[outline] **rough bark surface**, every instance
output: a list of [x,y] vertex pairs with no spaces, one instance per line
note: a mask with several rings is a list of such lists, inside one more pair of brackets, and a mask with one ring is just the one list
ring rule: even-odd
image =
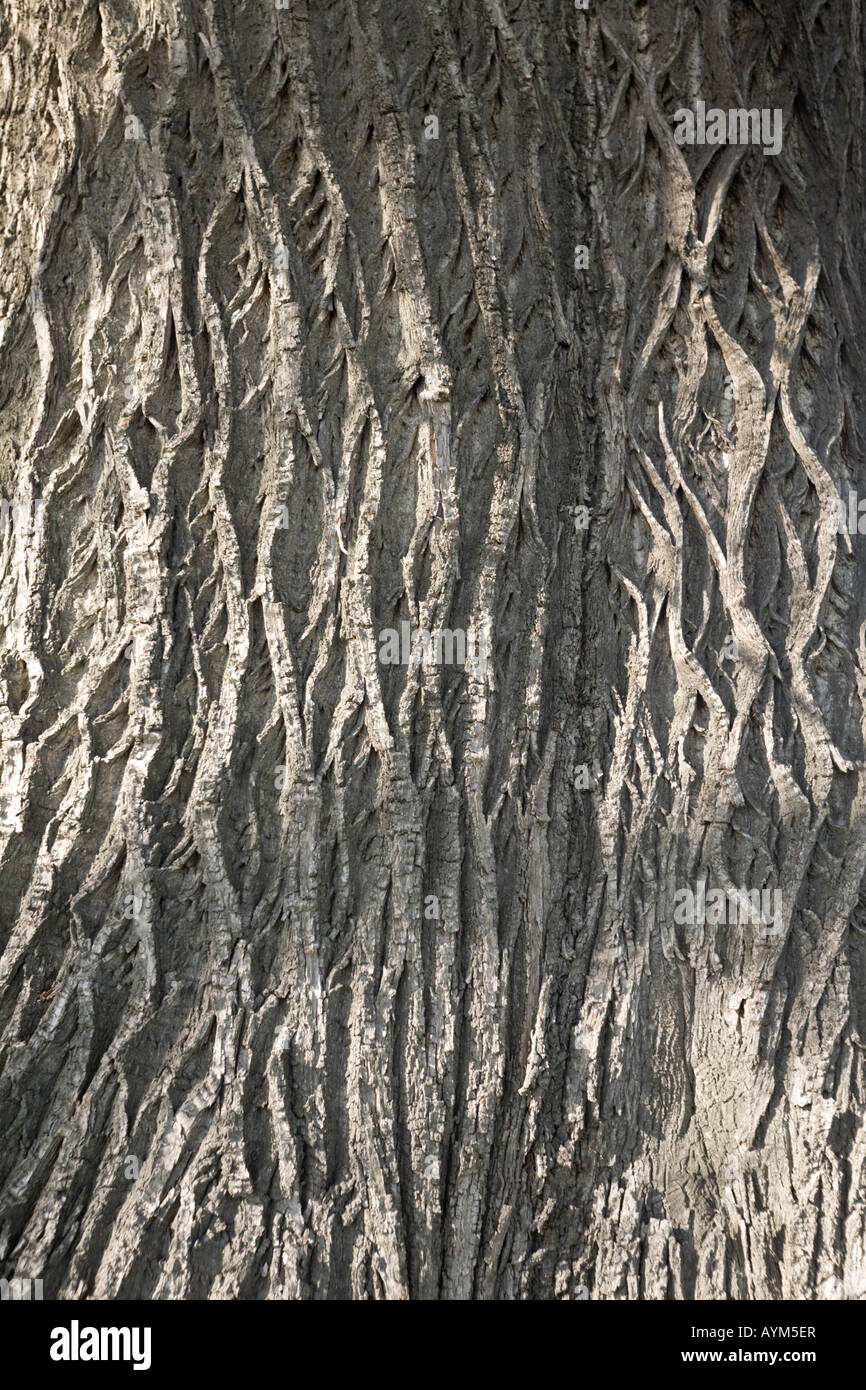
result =
[[[866,548],[837,530],[836,497],[865,486],[864,23],[859,0],[706,1],[533,0],[51,0],[10,0],[0,18],[0,491],[6,500],[0,544],[0,1273],[44,1278],[46,1298],[866,1298],[866,900]],[[672,113],[696,104],[784,111],[783,150],[677,145]],[[490,629],[489,669],[380,662],[379,632],[406,622],[414,629]],[[674,894],[697,884],[778,891],[776,928],[677,924]]]

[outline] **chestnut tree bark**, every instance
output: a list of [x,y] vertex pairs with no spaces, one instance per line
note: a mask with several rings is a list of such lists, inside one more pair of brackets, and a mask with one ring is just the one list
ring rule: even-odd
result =
[[[46,1298],[679,1299],[865,1297],[866,797],[866,551],[858,530],[864,475],[864,18],[858,0],[255,0],[6,0],[0,20],[0,1126],[0,1273],[44,1279]],[[677,143],[675,112],[705,108],[780,112],[782,145]],[[487,662],[381,661],[381,633],[488,633]],[[708,894],[773,893],[773,922],[679,920],[677,902]]]

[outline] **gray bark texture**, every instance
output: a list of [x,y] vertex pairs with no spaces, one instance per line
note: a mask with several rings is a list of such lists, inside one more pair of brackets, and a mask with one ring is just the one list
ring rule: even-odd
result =
[[[837,525],[837,498],[866,492],[864,177],[866,40],[860,0],[588,0],[192,0],[7,0],[0,37],[0,776],[0,1274],[44,1279],[46,1297],[69,1299],[836,1299],[866,1297],[866,895],[866,542]],[[698,106],[782,112],[783,148],[677,143],[674,112]],[[485,661],[382,660],[381,633],[489,633]],[[775,893],[773,922],[677,919],[682,892]]]

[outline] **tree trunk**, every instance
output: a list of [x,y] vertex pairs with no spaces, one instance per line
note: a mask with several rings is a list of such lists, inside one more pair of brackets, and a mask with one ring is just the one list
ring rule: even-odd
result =
[[[0,349],[0,948],[0,1268],[62,1298],[702,1299],[866,1297],[866,1133],[863,1126],[866,919],[866,550],[856,531],[864,447],[864,25],[857,0],[706,1],[434,0],[19,2],[2,18]],[[716,108],[781,114],[783,143],[680,143],[676,112]]]

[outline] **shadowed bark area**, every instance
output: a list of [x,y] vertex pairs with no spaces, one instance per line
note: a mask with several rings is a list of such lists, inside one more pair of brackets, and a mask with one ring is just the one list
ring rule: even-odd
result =
[[[864,1078],[866,903],[866,544],[837,527],[837,498],[865,493],[864,32],[859,0],[712,3],[537,0],[111,0],[18,0],[0,20],[0,542],[0,1272],[44,1279],[46,1296],[65,1298],[709,1299],[866,1297]],[[780,111],[783,146],[677,144],[675,112],[697,106]],[[382,661],[383,630],[487,637],[488,662]],[[775,894],[773,920],[680,921],[685,893]]]

